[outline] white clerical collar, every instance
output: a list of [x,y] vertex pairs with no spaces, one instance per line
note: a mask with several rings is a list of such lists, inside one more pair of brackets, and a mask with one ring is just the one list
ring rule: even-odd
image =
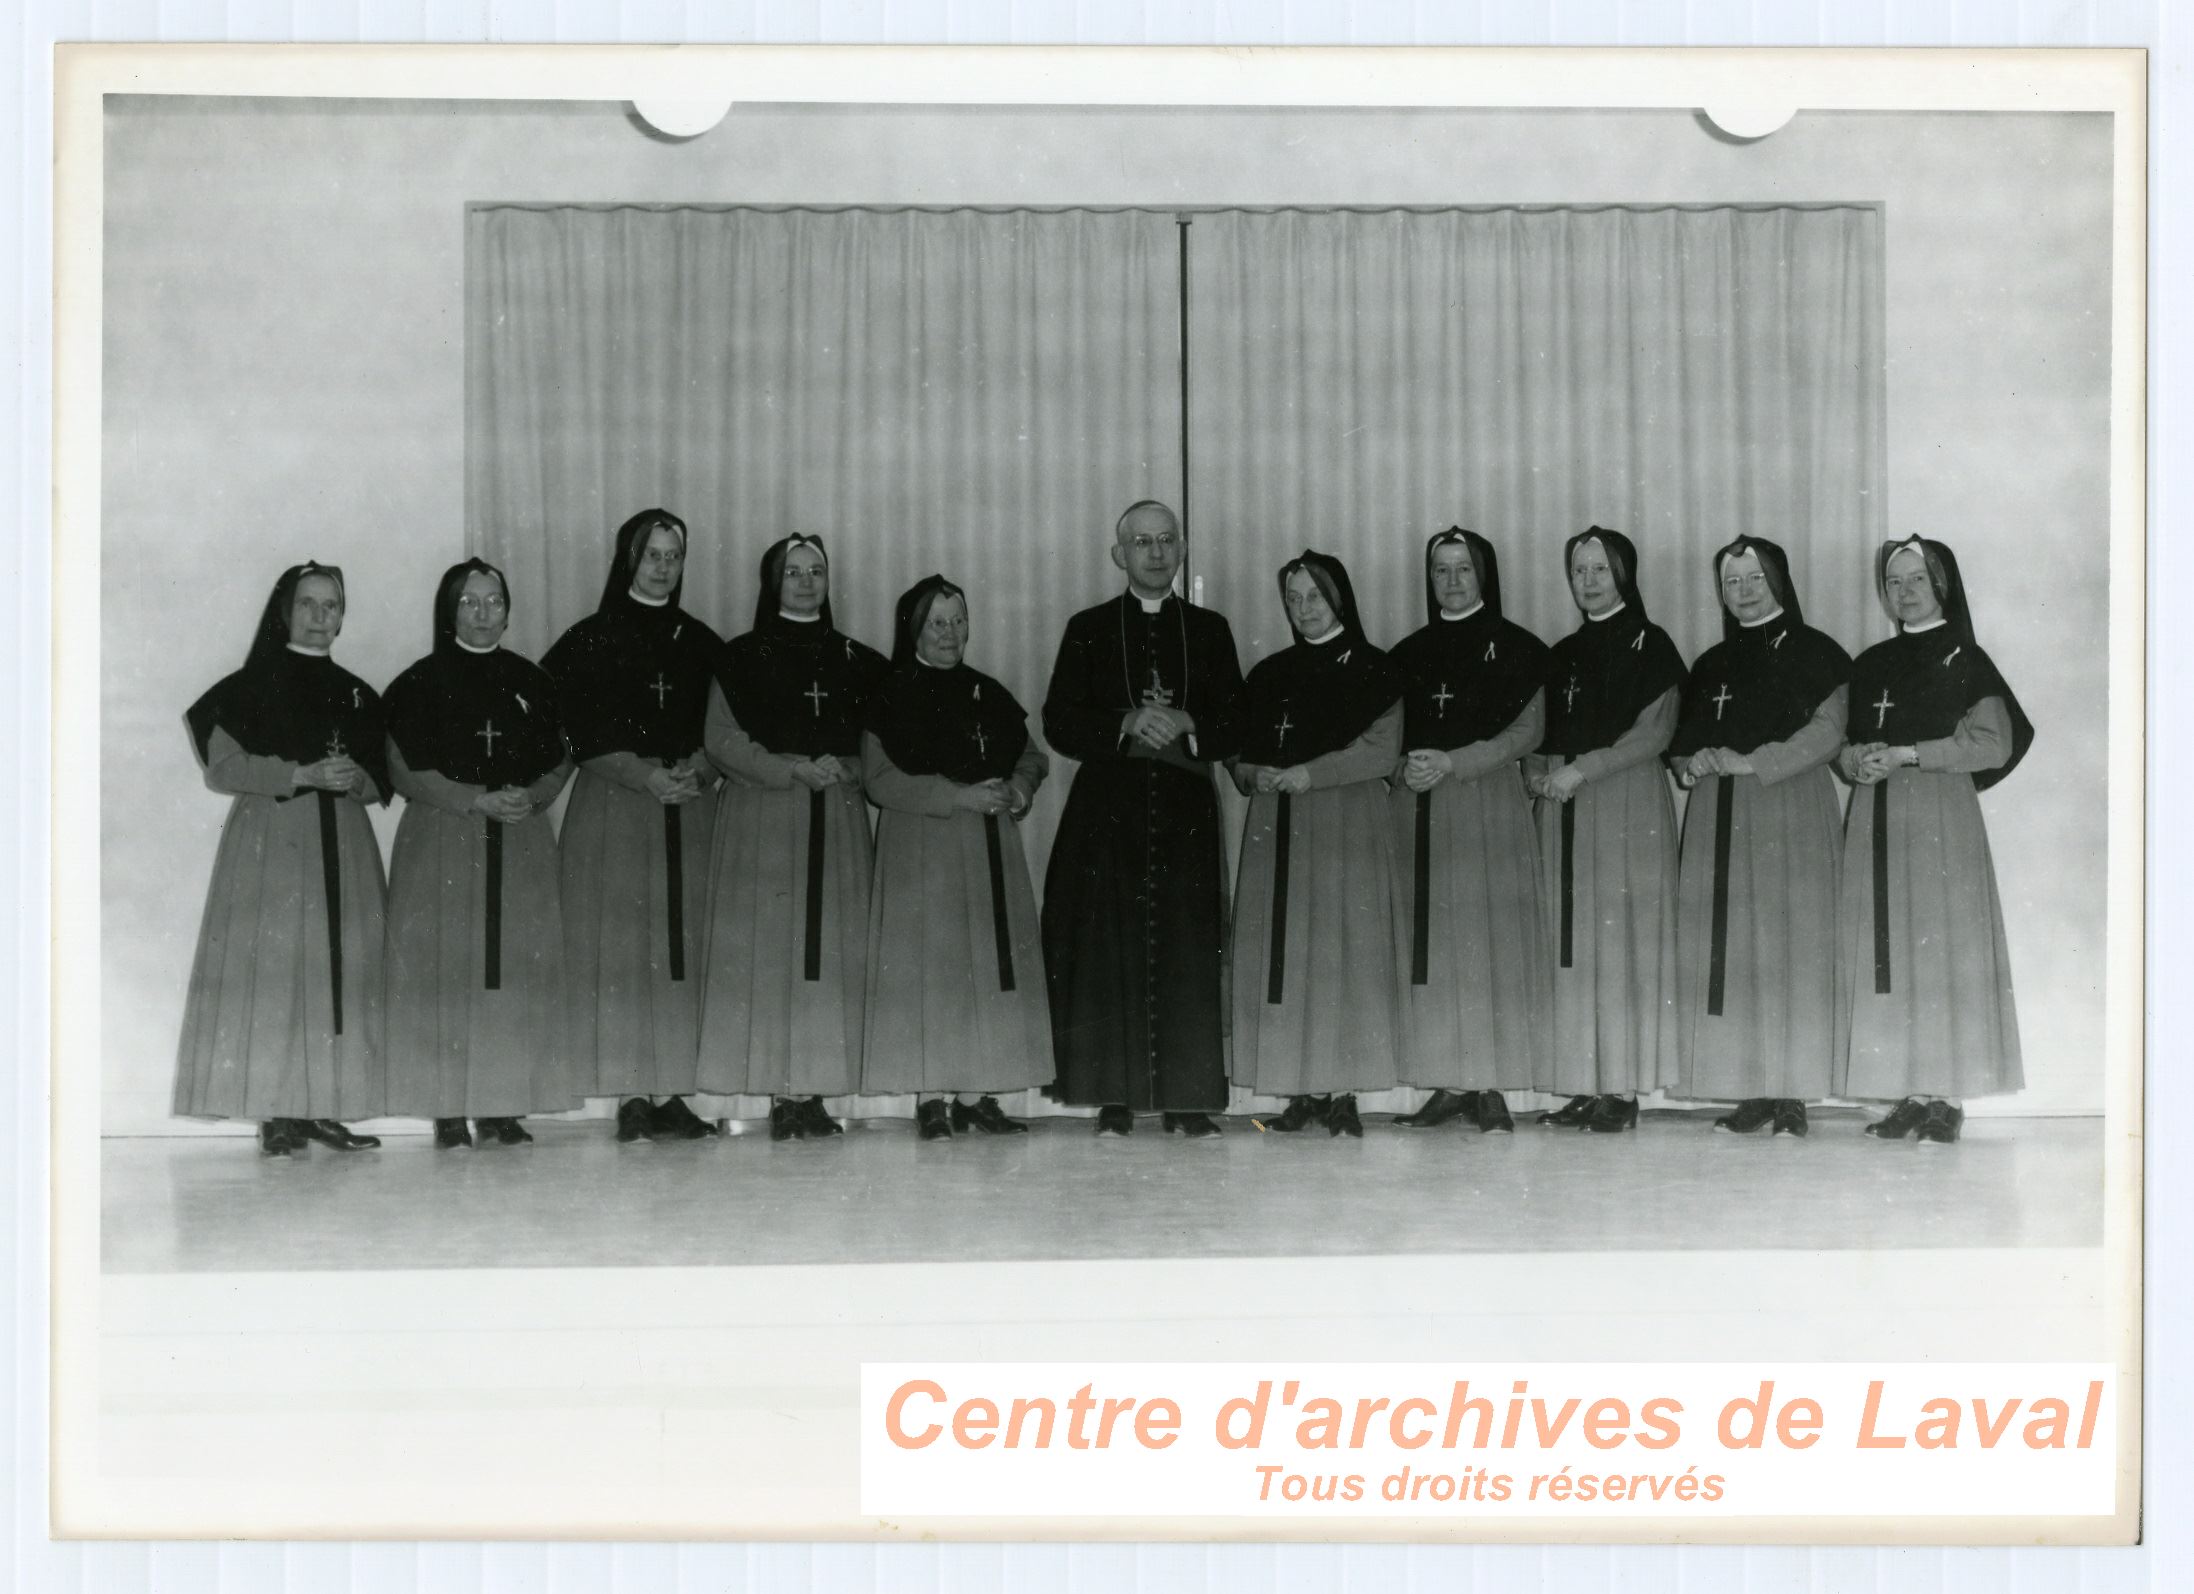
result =
[[781,607],[779,613],[780,618],[787,621],[804,624],[813,623],[819,623],[822,617],[819,611],[813,614],[799,614]]
[[1304,639],[1314,645],[1324,645],[1331,642],[1343,634],[1345,627],[1337,621],[1333,628],[1328,632],[1318,637]]
[[635,587],[628,590],[628,595],[632,600],[645,606],[654,607],[666,607],[669,602],[669,597],[653,598],[643,595]]
[[1443,609],[1439,611],[1440,618],[1444,621],[1456,622],[1470,618],[1484,608],[1484,602],[1482,598],[1468,609],[1458,612],[1449,612]]
[[[1144,613],[1154,615],[1162,610],[1167,597],[1149,598],[1131,588],[1129,593],[1140,605]],[[1170,591],[1166,596],[1171,597]]]
[[1769,624],[1782,617],[1784,612],[1779,606],[1771,613],[1757,620],[1744,620],[1740,619],[1739,623],[1742,628],[1755,628]]
[[478,655],[487,655],[498,651],[499,643],[485,647],[478,647],[468,643],[460,636],[454,638],[458,647],[471,654]]
[[1599,614],[1587,614],[1587,620],[1604,622],[1611,619],[1622,612],[1627,606],[1627,601],[1619,600],[1614,606]]
[[305,656],[325,658],[329,656],[331,650],[326,647],[313,647],[292,642],[287,644],[288,651]]
[[928,668],[939,670],[950,670],[956,665],[938,664],[923,657],[917,652],[916,657],[917,662]]
[[1905,634],[1923,633],[1941,627],[1947,623],[1947,617],[1939,615],[1931,620],[1913,624],[1902,624],[1901,628]]

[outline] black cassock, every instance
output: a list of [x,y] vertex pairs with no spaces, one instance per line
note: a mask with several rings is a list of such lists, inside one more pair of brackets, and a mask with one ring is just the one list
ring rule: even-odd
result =
[[[1123,1104],[1137,1111],[1218,1111],[1227,1105],[1222,1012],[1226,904],[1222,830],[1211,763],[1240,751],[1243,687],[1232,631],[1222,616],[1169,596],[1154,614],[1128,593],[1070,619],[1042,710],[1045,735],[1055,751],[1079,761],[1049,861],[1042,920],[1060,1101],[1079,1105]],[[1158,756],[1121,737],[1123,716],[1150,701],[1186,710],[1197,723],[1193,749],[1186,738]]]

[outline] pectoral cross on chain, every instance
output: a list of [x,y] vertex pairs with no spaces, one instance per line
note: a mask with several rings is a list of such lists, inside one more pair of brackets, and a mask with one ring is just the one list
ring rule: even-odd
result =
[[1732,696],[1725,681],[1720,687],[1716,695],[1712,700],[1717,708],[1716,718],[1718,722],[1722,719],[1725,706]]
[[1877,731],[1882,728],[1886,720],[1886,714],[1894,705],[1885,687],[1882,697],[1876,704],[1872,705],[1877,711]]
[[671,687],[660,671],[656,680],[648,689],[654,691],[658,697],[659,709],[663,707],[667,701],[667,696]]
[[810,700],[815,714],[819,719],[821,712],[821,704],[830,694],[820,687],[819,678],[811,686],[810,690],[802,695]]
[[493,755],[493,743],[498,737],[509,733],[498,733],[489,719],[482,731],[475,733],[477,737],[483,739],[486,744],[487,756],[492,759]]
[[1150,669],[1150,683],[1142,693],[1142,700],[1145,705],[1166,707],[1171,704],[1174,694],[1163,683],[1156,664],[1152,662]]
[[1276,727],[1277,741],[1278,748],[1284,751],[1285,738],[1290,729],[1294,728],[1287,712],[1283,709],[1283,718]]
[[1446,702],[1451,701],[1455,694],[1451,693],[1443,681],[1439,689],[1432,697],[1437,706],[1436,712],[1440,717],[1444,718]]

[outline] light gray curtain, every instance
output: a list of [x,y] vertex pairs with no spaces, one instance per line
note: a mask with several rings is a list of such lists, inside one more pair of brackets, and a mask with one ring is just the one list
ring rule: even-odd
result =
[[[840,624],[887,650],[893,597],[934,568],[970,589],[974,663],[1005,681],[1035,718],[1065,618],[1118,587],[1105,551],[1118,510],[1143,495],[1180,502],[1176,224],[1170,214],[480,206],[468,216],[468,545],[511,574],[514,646],[535,655],[597,599],[613,527],[635,509],[663,503],[692,524],[686,604],[728,636],[749,626],[760,550],[795,529],[828,540]],[[1272,572],[1306,544],[1348,561],[1374,640],[1392,642],[1422,622],[1421,547],[1430,532],[1460,522],[1496,541],[1509,615],[1552,641],[1576,623],[1559,564],[1562,540],[1596,520],[1638,541],[1647,604],[1689,658],[1720,634],[1708,552],[1745,529],[1785,544],[1811,620],[1854,648],[1869,637],[1871,550],[1883,535],[1882,216],[1872,208],[1611,209],[1214,213],[1192,223],[1192,563],[1205,599],[1231,619],[1247,665],[1287,640]],[[1039,886],[1070,768],[1059,762],[1025,833]]]
[[[751,627],[762,549],[792,531],[822,536],[832,555],[834,611],[842,628],[889,653],[895,596],[934,570],[967,588],[971,615],[970,662],[1004,682],[1028,710],[1034,735],[1055,650],[1069,615],[1114,590],[1110,528],[1129,502],[1179,493],[1177,250],[1172,217],[1130,212],[894,212],[704,208],[480,206],[468,215],[468,547],[506,570],[513,588],[512,645],[534,657],[598,600],[615,527],[635,510],[661,504],[684,516],[692,532],[684,604],[727,637]],[[1039,888],[1067,783],[1060,765],[1023,826]],[[746,1117],[765,1103],[706,1103]],[[871,1111],[911,1112],[909,1102],[877,1100]]]
[[[1808,618],[1855,651],[1879,633],[1869,563],[1885,527],[1881,214],[1873,208],[1613,208],[1233,213],[1199,216],[1192,227],[1191,454],[1196,545],[1205,599],[1229,615],[1247,665],[1289,641],[1274,572],[1306,545],[1339,555],[1349,567],[1371,639],[1389,645],[1424,623],[1422,544],[1435,531],[1460,523],[1496,543],[1507,615],[1551,642],[1578,624],[1560,559],[1565,539],[1595,522],[1627,533],[1639,546],[1644,602],[1689,660],[1721,635],[1710,551],[1746,530],[1786,547]],[[1401,1090],[1364,1099],[1369,1110],[1407,1110],[1422,1093]],[[1238,838],[1242,804],[1227,790],[1229,835]]]
[[1224,213],[1196,218],[1192,234],[1192,442],[1198,570],[1252,658],[1287,641],[1272,572],[1305,545],[1339,554],[1349,566],[1374,641],[1390,643],[1424,622],[1420,556],[1426,536],[1458,522],[1497,544],[1508,615],[1552,641],[1577,623],[1560,566],[1563,540],[1596,521],[1637,541],[1648,608],[1690,658],[1720,635],[1709,552],[1744,531],[1787,547],[1809,619],[1852,647],[1871,639],[1870,553],[1883,534],[1882,216],[1876,208],[1776,208]]

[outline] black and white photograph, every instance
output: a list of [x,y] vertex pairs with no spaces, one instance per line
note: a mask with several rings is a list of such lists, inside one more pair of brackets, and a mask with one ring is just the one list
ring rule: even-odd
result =
[[[619,53],[176,55],[81,48],[61,63],[62,249],[97,292],[61,317],[64,443],[56,817],[56,1530],[102,1535],[895,1536],[855,1505],[853,1393],[863,1360],[2073,1361],[2117,1366],[2129,1470],[2140,1439],[2143,70],[2138,51],[1972,59],[1944,79],[1643,52],[1590,80],[1562,59],[1329,51],[1251,63],[1204,52],[733,52],[649,79]],[[1752,1524],[1753,1538],[2005,1542],[2030,1523]],[[1239,1535],[1243,1526],[1063,1521],[916,1524],[946,1537]],[[1395,1536],[1394,1525],[1259,1523],[1260,1536]],[[1667,1526],[1575,1523],[1577,1538],[1665,1537]],[[1427,1536],[1531,1534],[1450,1519]]]

